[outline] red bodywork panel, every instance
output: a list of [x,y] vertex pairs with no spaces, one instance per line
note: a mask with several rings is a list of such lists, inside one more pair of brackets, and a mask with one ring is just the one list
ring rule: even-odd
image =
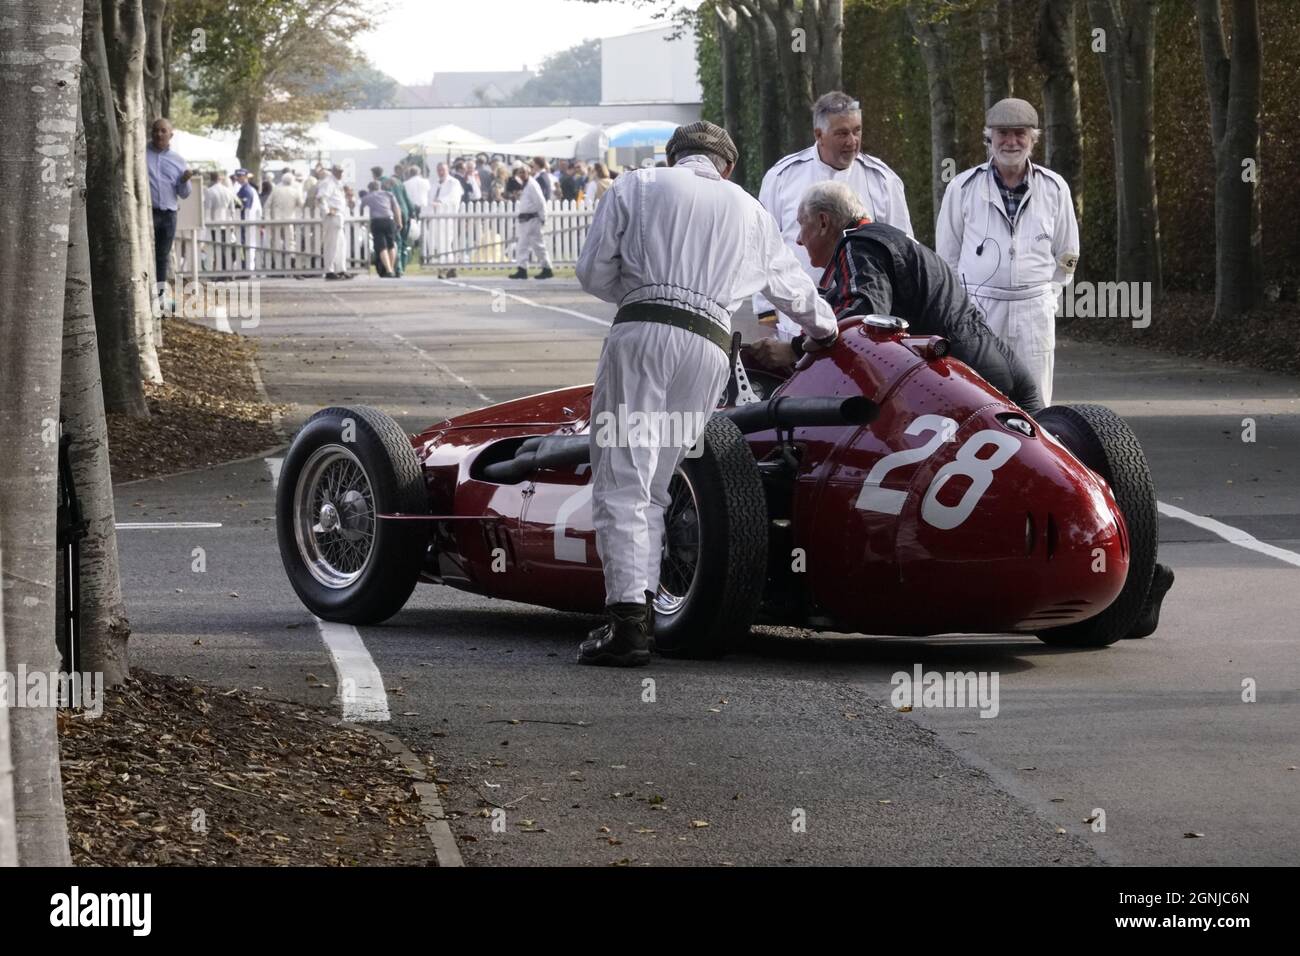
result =
[[[871,425],[795,428],[792,438],[801,455],[789,508],[791,556],[805,570],[793,577],[804,590],[805,622],[827,630],[888,634],[1026,631],[1083,620],[1100,612],[1120,593],[1128,570],[1128,533],[1106,483],[1038,427],[1026,436],[997,417],[1030,418],[959,361],[929,357],[930,338],[911,337],[849,319],[841,323],[841,341],[827,353],[805,358],[776,394],[794,396],[867,396],[882,408]],[[590,384],[515,400],[440,422],[411,440],[425,469],[431,514],[478,520],[433,521],[426,578],[496,597],[565,610],[599,612],[605,594],[591,519],[589,467],[541,472],[513,486],[481,479],[481,465],[512,456],[514,447],[529,435],[586,433],[590,411]],[[778,453],[778,437],[771,431],[748,436],[757,460]],[[774,552],[773,566],[788,559]]]

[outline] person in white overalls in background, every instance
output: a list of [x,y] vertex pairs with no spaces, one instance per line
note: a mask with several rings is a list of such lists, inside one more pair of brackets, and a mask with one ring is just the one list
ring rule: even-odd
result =
[[983,314],[990,329],[1007,343],[1035,379],[1045,405],[1051,405],[1055,339],[1055,316],[1061,291],[1072,280],[1079,256],[1079,229],[1069,188],[1063,177],[1029,159],[1040,134],[1036,109],[1023,99],[999,100],[986,114],[985,140],[990,146],[990,161],[956,175],[946,189],[936,224],[936,251],[952,267]]
[[731,317],[744,300],[760,290],[808,333],[805,351],[831,347],[839,335],[834,313],[784,243],[772,217],[738,185],[727,181],[739,156],[729,133],[712,123],[700,121],[677,128],[667,145],[668,168],[649,168],[623,173],[598,203],[575,270],[584,290],[619,307],[598,363],[591,407],[592,513],[605,582],[608,623],[580,646],[579,663],[634,667],[650,662],[651,596],[658,590],[670,480],[695,438],[673,444],[671,436],[654,434],[647,443],[602,440],[599,423],[624,410],[630,415],[664,412],[692,421],[706,419],[714,410],[730,372]]
[[[814,145],[779,160],[763,177],[759,200],[776,222],[786,244],[815,285],[820,279],[823,271],[812,266],[806,251],[799,243],[798,207],[809,185],[830,180],[845,183],[861,201],[872,221],[894,226],[912,237],[913,233],[902,181],[883,160],[862,153],[862,115],[859,103],[847,94],[836,90],[819,97],[813,108]],[[778,339],[789,341],[802,330],[787,315],[779,315],[776,306],[760,293],[753,296],[753,310],[763,324],[776,324]]]

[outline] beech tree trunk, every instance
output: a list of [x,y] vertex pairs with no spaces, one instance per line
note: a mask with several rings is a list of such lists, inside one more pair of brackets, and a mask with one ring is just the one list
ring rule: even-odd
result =
[[761,164],[765,173],[782,157],[782,81],[776,50],[776,32],[771,22],[757,5],[756,0],[737,0],[737,9],[748,31],[751,45],[751,61],[759,107],[760,126],[759,131]]
[[[0,217],[0,338],[5,358],[0,367],[0,444],[9,465],[0,471],[0,590],[7,668],[50,674],[60,670],[55,642],[57,441],[64,283],[79,90],[79,55],[82,13],[80,0],[10,0],[5,9],[6,96],[0,99],[0,166],[6,174],[6,214]],[[70,864],[62,794],[55,700],[48,706],[11,706],[8,712],[17,862],[27,867]]]
[[1065,179],[1070,188],[1078,220],[1083,221],[1084,185],[1082,175],[1083,142],[1080,98],[1077,74],[1075,15],[1075,0],[1040,0],[1036,31],[1036,50],[1038,62],[1044,75],[1043,88],[1045,154],[1047,166]]
[[1011,48],[1011,12],[1008,0],[985,0],[978,10],[983,79],[984,108],[986,112],[994,103],[1013,95],[1014,81],[1009,56]]
[[1088,0],[1094,29],[1101,29],[1105,49],[1099,52],[1113,129],[1116,180],[1117,278],[1121,281],[1150,282],[1153,301],[1163,294],[1162,267],[1154,156],[1154,59],[1155,31],[1153,16],[1156,0]]
[[[738,143],[742,135],[741,124],[741,84],[738,59],[738,26],[736,12],[720,2],[715,8],[717,33],[720,59],[722,86],[722,113],[723,125]],[[746,166],[744,158],[744,149],[740,151],[731,179],[742,184],[746,181]]]
[[842,70],[843,0],[803,0],[803,24],[809,37],[809,53],[813,70],[812,81],[812,101],[829,91],[842,89],[843,81]]
[[260,182],[260,166],[262,150],[260,134],[260,99],[252,98],[245,102],[241,112],[241,124],[240,135],[237,147],[237,154],[242,165],[252,173],[251,180],[255,183]]
[[145,419],[149,414],[143,387],[142,362],[136,328],[136,313],[150,308],[148,279],[138,258],[132,232],[138,225],[134,204],[122,201],[121,192],[126,176],[123,138],[120,134],[102,22],[101,0],[85,0],[82,45],[81,112],[87,139],[86,170],[88,227],[94,309],[105,410]]
[[71,437],[70,454],[73,478],[87,527],[80,548],[80,592],[82,671],[102,673],[105,687],[120,685],[128,675],[127,640],[129,632],[120,584],[108,442],[92,301],[86,210],[84,131],[78,123],[77,158],[70,210],[63,319],[61,411],[65,419],[64,432]]
[[1232,32],[1230,59],[1226,48],[1219,0],[1198,0],[1198,17],[1211,119],[1211,138],[1215,161],[1215,221],[1216,253],[1215,320],[1231,320],[1255,307],[1260,283],[1262,250],[1259,209],[1261,43],[1257,0],[1231,0]]
[[947,183],[942,179],[944,159],[956,160],[959,154],[957,132],[956,101],[953,89],[947,34],[949,24],[935,4],[915,1],[908,6],[908,13],[926,68],[930,108],[931,154],[933,209],[938,212]]
[[782,83],[783,101],[781,111],[781,150],[783,155],[798,151],[810,144],[812,121],[812,58],[808,51],[809,36],[805,33],[797,38],[795,31],[801,24],[794,0],[760,0],[760,5],[772,27]]

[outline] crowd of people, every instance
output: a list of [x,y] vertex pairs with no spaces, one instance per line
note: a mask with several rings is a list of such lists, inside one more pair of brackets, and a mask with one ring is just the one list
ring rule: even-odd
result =
[[[592,207],[611,187],[615,175],[604,163],[559,159],[553,168],[543,156],[507,164],[503,157],[482,153],[435,164],[433,178],[427,177],[423,161],[411,159],[397,163],[390,174],[375,165],[365,186],[355,190],[341,166],[318,164],[303,177],[286,167],[277,174],[264,172],[259,186],[251,170],[209,171],[202,197],[206,233],[203,254],[205,268],[214,272],[263,271],[305,274],[318,267],[329,280],[352,278],[352,262],[369,257],[379,277],[401,278],[426,231],[438,277],[456,277],[454,260],[479,253],[477,248],[459,248],[454,220],[446,215],[471,202],[514,202],[518,205],[514,278],[527,278],[527,265],[535,259],[541,267],[535,278],[552,278],[552,266],[543,236],[547,212],[555,199]],[[153,210],[157,274],[164,283],[175,233],[178,202],[190,196],[192,171],[170,145],[172,126],[165,118],[152,123],[148,163]],[[348,247],[359,245],[345,225],[351,217],[369,220],[369,249]],[[306,219],[322,222],[319,251],[308,250],[305,234],[294,221]],[[497,235],[496,243],[504,256],[504,239]],[[257,225],[238,225],[244,221],[258,221]]]

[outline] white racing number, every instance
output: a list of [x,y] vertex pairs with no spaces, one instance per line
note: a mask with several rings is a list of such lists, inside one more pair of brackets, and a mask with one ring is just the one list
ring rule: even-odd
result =
[[[1019,449],[1021,441],[1013,435],[986,428],[971,436],[958,450],[954,459],[940,468],[931,481],[922,503],[921,518],[940,530],[952,530],[967,519],[991,484],[994,471],[1009,461]],[[896,468],[928,459],[945,441],[952,440],[957,427],[956,421],[943,416],[928,414],[920,416],[909,425],[903,434],[916,436],[930,431],[933,435],[924,445],[891,453],[881,458],[868,473],[856,502],[857,509],[897,515],[901,513],[908,492],[880,487],[887,474]],[[966,476],[971,482],[956,504],[946,505],[939,502],[938,495],[946,483],[955,476]],[[979,457],[979,453],[990,444],[996,450],[986,458]]]
[[[567,536],[569,521],[576,512],[591,501],[593,486],[589,483],[578,489],[564,500],[558,511],[553,531],[554,553],[556,560],[587,564],[586,539]],[[577,466],[576,473],[580,475],[591,467],[588,463]]]

